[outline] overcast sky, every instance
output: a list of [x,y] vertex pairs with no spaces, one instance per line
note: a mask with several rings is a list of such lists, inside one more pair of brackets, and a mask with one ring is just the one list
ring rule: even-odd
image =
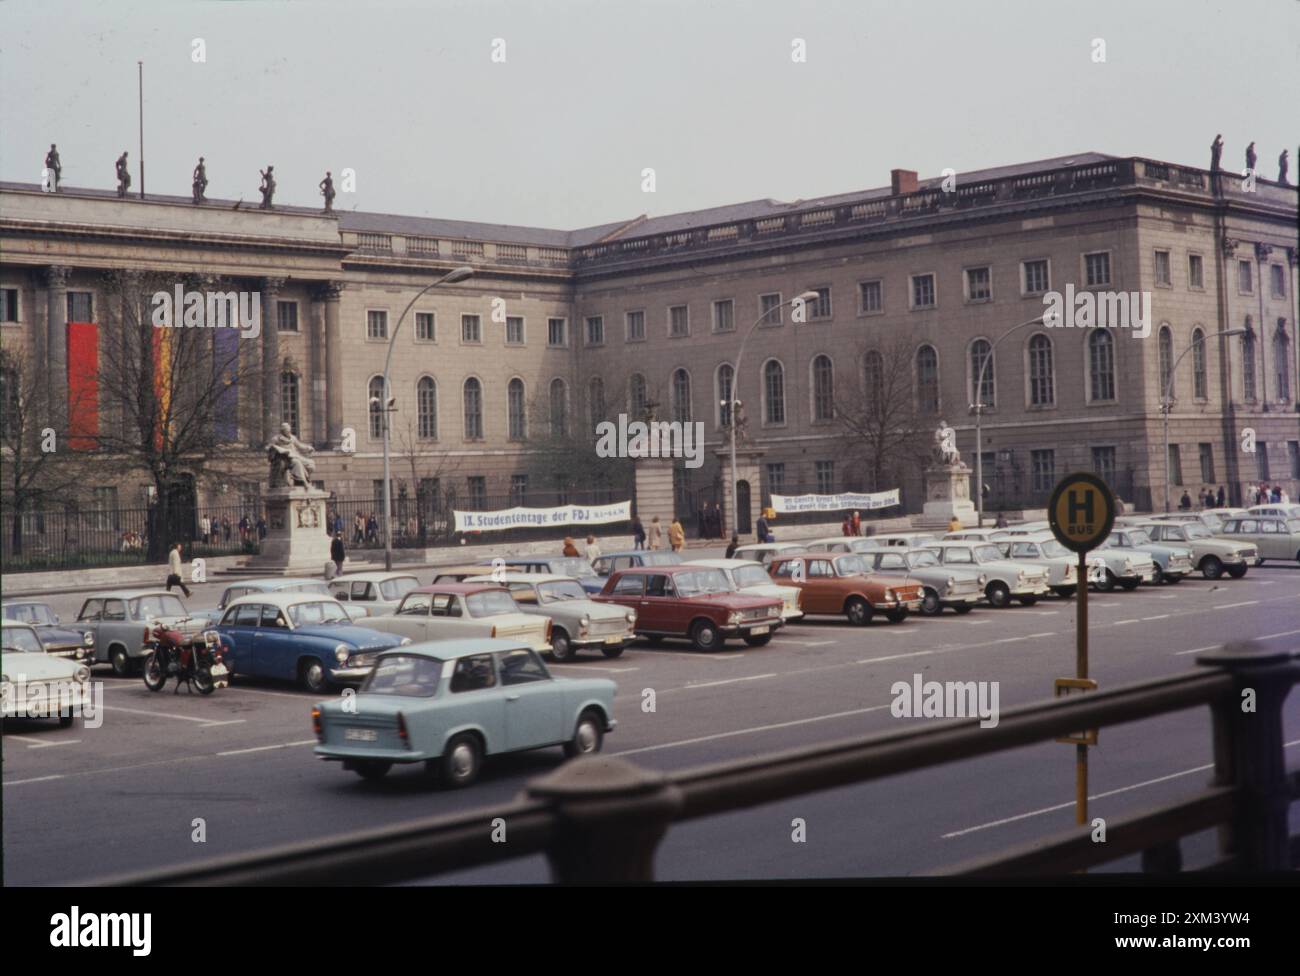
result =
[[[1092,150],[1208,166],[1208,143],[1222,130],[1226,166],[1241,169],[1245,143],[1256,139],[1262,175],[1274,178],[1278,153],[1289,144],[1295,183],[1300,95],[1300,2],[1296,0],[1096,0],[1071,4],[1038,0],[536,0],[428,0],[424,2],[289,0],[118,2],[5,0],[0,12],[0,179],[37,182],[48,143],[58,142],[66,184],[112,188],[115,157],[128,149],[138,187],[137,60],[144,60],[146,188],[185,195],[197,156],[207,156],[210,197],[257,199],[258,170],[271,162],[279,176],[277,202],[318,206],[317,184],[326,170],[356,169],[357,191],[337,198],[335,207],[567,229],[767,197],[791,200],[886,185],[891,167],[916,169],[925,177]],[[806,63],[792,61],[793,40],[806,41]],[[644,168],[655,169],[656,192],[642,191]],[[206,63],[192,60],[195,38],[205,41]],[[1105,63],[1093,61],[1095,38],[1105,40]],[[491,60],[496,39],[504,41],[504,64]]]

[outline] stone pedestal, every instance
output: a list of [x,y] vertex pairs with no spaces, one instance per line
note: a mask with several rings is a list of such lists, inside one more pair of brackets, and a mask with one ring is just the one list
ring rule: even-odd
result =
[[263,497],[267,513],[268,532],[261,544],[261,553],[250,561],[249,566],[275,574],[313,576],[322,575],[330,553],[331,538],[326,529],[328,492],[315,488],[293,487],[277,487],[269,490]]
[[975,526],[978,516],[977,509],[969,497],[971,473],[969,466],[960,461],[954,465],[933,465],[925,471],[926,492],[923,513],[917,521],[918,525],[947,525],[954,516],[966,527]]
[[635,462],[635,513],[640,519],[648,535],[652,519],[658,515],[663,536],[663,545],[667,546],[667,531],[675,515],[675,506],[673,473],[674,461],[670,458],[637,458]]
[[734,531],[743,537],[754,532],[754,525],[761,510],[761,487],[762,461],[767,449],[737,442],[736,459],[737,513],[731,512],[730,477],[730,447],[723,447],[716,452],[722,477],[722,504],[724,524],[724,539]]

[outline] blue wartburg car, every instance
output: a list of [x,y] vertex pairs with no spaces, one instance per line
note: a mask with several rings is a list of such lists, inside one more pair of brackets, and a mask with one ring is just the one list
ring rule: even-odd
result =
[[419,643],[384,652],[355,697],[321,702],[311,712],[319,744],[314,751],[319,758],[339,762],[365,779],[380,779],[396,764],[424,763],[426,772],[449,787],[464,787],[476,779],[485,756],[560,745],[569,757],[599,752],[605,734],[615,727],[611,709],[617,686],[608,679],[573,679],[553,677],[535,651],[518,640],[503,638],[467,638]]
[[225,662],[233,674],[295,680],[314,693],[322,693],[332,685],[357,683],[369,674],[379,652],[408,643],[408,639],[354,625],[344,607],[332,598],[309,593],[269,592],[239,597],[227,606],[216,629],[226,647]]

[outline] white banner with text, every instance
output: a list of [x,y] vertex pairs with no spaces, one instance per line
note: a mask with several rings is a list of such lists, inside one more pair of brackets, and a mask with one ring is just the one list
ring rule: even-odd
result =
[[772,508],[779,514],[789,514],[809,512],[830,512],[846,510],[868,511],[900,505],[899,488],[887,491],[871,493],[810,494],[791,496],[772,494],[771,499]]
[[493,531],[524,527],[543,527],[576,524],[599,524],[629,521],[631,517],[631,500],[604,505],[570,505],[546,509],[519,507],[505,510],[489,511],[466,511],[454,510],[455,532],[472,532]]

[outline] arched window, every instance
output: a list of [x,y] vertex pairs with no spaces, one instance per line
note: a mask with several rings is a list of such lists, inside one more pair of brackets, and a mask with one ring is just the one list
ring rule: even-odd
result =
[[1095,330],[1088,339],[1089,353],[1089,381],[1090,401],[1107,401],[1115,399],[1114,339],[1109,330]]
[[419,438],[431,440],[438,438],[437,393],[437,386],[433,378],[424,375],[417,383],[417,426]]
[[1273,342],[1273,355],[1276,373],[1277,398],[1281,401],[1290,401],[1291,395],[1289,361],[1290,359],[1289,342],[1285,319],[1278,319]]
[[676,422],[689,422],[692,416],[691,401],[691,385],[690,376],[686,369],[680,368],[672,373],[671,392],[671,410],[672,420]]
[[[971,389],[974,401],[987,407],[996,407],[995,390],[995,368],[992,358],[992,347],[988,340],[981,338],[975,340],[970,347]],[[981,382],[981,371],[983,375]]]
[[369,416],[369,434],[371,439],[382,439],[384,432],[384,413],[383,409],[384,391],[384,382],[382,376],[376,376],[369,380],[367,397]]
[[508,438],[513,441],[521,441],[526,439],[527,435],[525,395],[525,386],[523,381],[516,377],[510,381],[507,388]]
[[1163,325],[1159,331],[1158,346],[1160,391],[1162,399],[1167,395],[1172,402],[1174,395],[1172,383],[1173,353],[1173,341],[1172,332],[1168,325]]
[[825,355],[818,355],[813,361],[812,367],[813,379],[813,421],[828,421],[834,419],[835,413],[834,400],[833,367],[831,359]]
[[878,417],[883,411],[883,359],[880,353],[874,350],[866,353],[864,360],[864,399],[866,407],[870,415]]
[[633,373],[629,379],[628,388],[628,395],[629,409],[632,419],[641,420],[646,412],[648,400],[646,379],[641,373]]
[[552,379],[549,390],[551,436],[559,438],[568,437],[568,416],[567,393],[566,385],[561,378]]
[[731,422],[731,405],[734,375],[734,367],[728,363],[723,363],[716,369],[716,383],[718,406],[717,415],[717,423],[720,428],[729,427]]
[[764,423],[771,425],[785,424],[784,375],[783,367],[777,360],[769,360],[763,367],[764,401]]
[[597,377],[590,380],[588,396],[589,420],[592,431],[595,432],[599,424],[606,419],[605,389],[603,379]]
[[1042,333],[1032,336],[1028,344],[1030,396],[1030,404],[1036,406],[1049,406],[1054,404],[1054,366],[1052,342]]
[[1243,395],[1246,400],[1255,400],[1257,395],[1256,386],[1256,344],[1251,317],[1247,316],[1245,322],[1246,333],[1241,336],[1242,365],[1243,377]]
[[297,373],[289,370],[281,372],[280,383],[282,422],[289,424],[292,432],[295,436],[300,436],[300,379]]
[[1206,343],[1203,330],[1198,327],[1193,330],[1192,335],[1193,349],[1192,356],[1194,391],[1194,398],[1202,400],[1207,398],[1208,379],[1206,349]]
[[922,413],[937,414],[940,407],[938,363],[937,351],[931,345],[922,345],[916,355],[916,376],[918,408]]
[[471,377],[465,381],[463,388],[464,434],[466,440],[483,440],[483,391],[481,382],[477,378]]

